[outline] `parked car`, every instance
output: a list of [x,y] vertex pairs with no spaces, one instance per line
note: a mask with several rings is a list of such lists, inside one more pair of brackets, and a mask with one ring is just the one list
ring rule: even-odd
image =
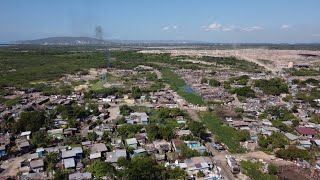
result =
[[224,149],[223,145],[216,143],[212,143],[212,145],[215,149],[219,151],[219,152],[225,150],[225,147]]

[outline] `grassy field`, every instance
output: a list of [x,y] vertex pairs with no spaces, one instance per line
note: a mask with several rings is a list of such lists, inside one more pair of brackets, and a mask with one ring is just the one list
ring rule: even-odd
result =
[[261,72],[265,69],[264,68],[255,63],[244,60],[238,59],[234,57],[213,57],[205,56],[200,59],[209,62],[214,62],[217,64],[227,66],[233,69],[240,70],[246,72],[251,72],[256,73]]
[[99,80],[94,83],[93,84],[90,89],[91,90],[95,90],[93,91],[97,90],[100,90],[104,88],[104,86],[103,86],[105,82],[106,81],[104,81],[100,79],[101,80]]
[[[73,85],[64,84],[60,79],[62,77],[66,74],[72,74],[79,73],[86,74],[88,69],[93,68],[105,68],[105,60],[104,53],[96,47],[51,46],[22,46],[18,45],[4,48],[0,48],[0,96],[11,94],[2,87],[14,87],[21,89],[34,88],[47,94],[69,94]],[[181,62],[167,54],[144,54],[133,51],[112,51],[112,68],[128,69],[132,69],[139,65],[145,65],[160,69],[165,66],[181,68],[199,68],[198,65],[186,62]],[[189,102],[196,104],[203,104],[201,97],[193,93],[188,93],[178,88],[177,89],[178,93],[184,97]],[[156,82],[152,84],[151,90],[157,90],[162,87],[161,82]],[[91,87],[95,90],[99,90],[102,89],[102,82],[97,82]],[[155,80],[155,75],[151,74],[146,77],[150,80]],[[184,83],[184,82],[175,77],[168,77]]]
[[73,74],[77,72],[85,71],[86,69],[93,68],[104,67],[104,60],[103,53],[97,52],[82,52],[80,53],[60,51],[49,50],[45,51],[37,50],[27,50],[5,49],[0,49],[0,87],[10,86],[14,86],[19,88],[34,87],[38,86],[39,82],[45,82],[59,79],[65,74]]
[[208,129],[215,135],[216,139],[222,142],[228,146],[229,150],[229,152],[234,153],[243,153],[246,151],[241,147],[240,146],[240,142],[238,136],[239,136],[237,130],[231,127],[224,125],[214,113],[210,112],[202,112],[201,114],[200,112],[200,117]]
[[187,85],[183,79],[182,79],[177,75],[169,69],[162,69],[162,74],[163,78],[171,87],[174,91],[175,91],[188,102],[193,104],[197,104],[201,105],[205,103],[203,102],[202,98],[198,94],[194,93],[187,92],[180,87],[184,86],[188,86]]
[[[77,72],[85,71],[90,68],[101,68],[105,67],[105,60],[104,53],[92,47],[75,47],[35,46],[13,46],[5,48],[0,48],[0,87],[8,86],[23,87],[28,87],[32,86],[30,83],[36,84],[38,82],[45,82],[59,79],[65,74],[73,74]],[[133,51],[114,51],[112,54],[112,67],[124,69],[132,69],[139,65],[159,66],[156,64],[167,64],[179,66],[188,66],[193,64],[186,62],[180,62],[171,58],[170,54],[144,54]]]

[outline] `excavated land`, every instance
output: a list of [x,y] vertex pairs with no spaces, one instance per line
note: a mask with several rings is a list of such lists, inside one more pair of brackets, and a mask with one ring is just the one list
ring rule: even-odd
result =
[[253,62],[273,72],[281,71],[283,68],[287,68],[291,61],[294,65],[307,65],[311,66],[320,64],[320,51],[302,50],[274,50],[258,48],[253,49],[241,49],[219,50],[172,50],[174,49],[168,50],[144,50],[139,52],[144,53],[170,53],[174,56],[179,56],[183,55],[195,57],[211,56],[214,57],[234,57],[245,60]]

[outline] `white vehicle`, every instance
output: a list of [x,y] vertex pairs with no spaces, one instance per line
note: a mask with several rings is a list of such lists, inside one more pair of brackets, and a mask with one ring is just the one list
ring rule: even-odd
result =
[[233,174],[236,174],[240,173],[240,167],[236,160],[231,156],[229,155],[224,156],[226,157],[226,160],[228,165],[230,169]]

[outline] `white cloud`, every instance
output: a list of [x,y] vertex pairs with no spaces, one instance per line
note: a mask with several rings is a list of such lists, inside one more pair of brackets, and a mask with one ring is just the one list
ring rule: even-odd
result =
[[236,27],[232,25],[233,26],[223,27],[222,30],[223,31],[227,32],[235,30]]
[[260,26],[251,26],[253,27],[249,27],[241,28],[242,31],[250,32],[255,31],[260,31],[264,30],[264,28]]
[[161,29],[164,31],[168,31],[170,28],[167,26],[166,26]]
[[207,26],[205,26],[205,30],[208,31],[217,31],[221,29],[222,27],[222,25],[217,23],[213,23]]
[[280,29],[287,29],[291,28],[291,26],[286,24],[282,24],[284,25],[281,25]]
[[162,27],[163,32],[164,31],[177,30],[183,28],[182,26],[177,25],[173,25],[171,26],[166,26]]
[[264,30],[264,28],[260,26],[243,27],[239,27],[234,25],[222,25],[218,23],[213,23],[206,26],[201,26],[201,28],[205,30],[210,32],[217,31],[229,32],[234,31],[243,31],[247,32],[260,31]]

